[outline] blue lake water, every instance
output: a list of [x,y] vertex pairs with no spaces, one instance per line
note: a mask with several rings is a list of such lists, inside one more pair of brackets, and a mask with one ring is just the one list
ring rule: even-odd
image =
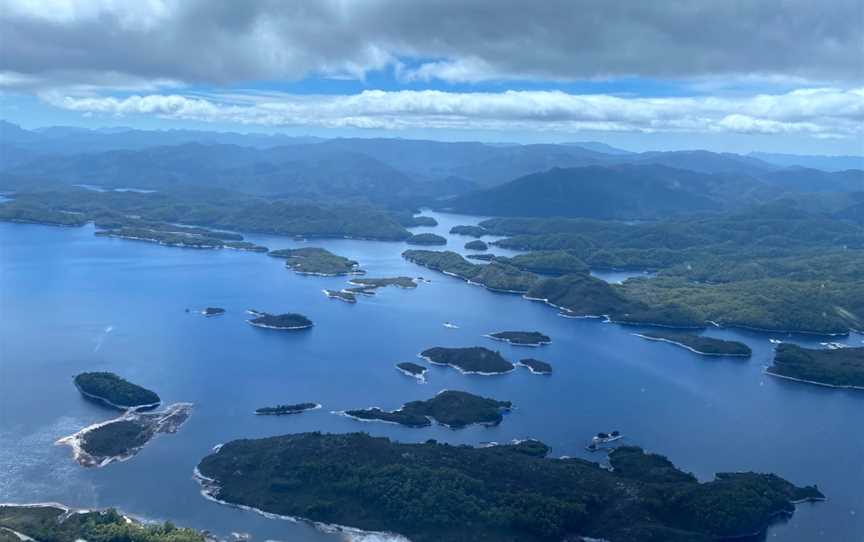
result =
[[[130,514],[228,534],[232,531],[252,533],[256,540],[329,541],[338,539],[308,527],[222,506],[203,499],[191,474],[197,462],[217,444],[233,439],[317,430],[333,432],[364,431],[405,441],[437,440],[473,444],[534,436],[553,446],[553,454],[603,458],[583,451],[586,442],[596,431],[621,430],[629,442],[667,456],[705,481],[719,471],[751,470],[777,473],[798,484],[818,484],[830,500],[799,506],[793,519],[770,530],[771,541],[864,541],[864,394],[787,382],[762,374],[772,355],[771,336],[814,346],[826,339],[711,329],[709,335],[745,341],[755,351],[751,361],[702,357],[671,345],[646,341],[632,335],[638,328],[557,316],[555,309],[511,295],[496,294],[406,262],[400,256],[406,244],[345,240],[319,240],[301,243],[285,238],[249,236],[250,240],[275,248],[316,245],[358,260],[370,276],[421,275],[433,281],[414,290],[386,289],[353,305],[324,297],[322,288],[339,288],[347,279],[299,276],[285,269],[282,261],[255,253],[182,249],[94,236],[92,227],[59,228],[0,223],[0,501],[29,502],[56,501],[79,507],[115,506]],[[54,445],[55,440],[114,414],[81,398],[71,382],[75,373],[91,370],[113,371],[160,393],[165,403],[188,401],[195,404],[193,415],[177,434],[156,437],[135,459],[98,469],[84,469],[73,462],[69,448]],[[372,405],[392,409],[407,401],[426,398],[443,389],[458,389],[513,402],[517,408],[497,427],[411,429],[388,424],[361,423],[329,412]],[[420,384],[394,370],[395,362],[414,360],[419,351],[434,345],[493,347],[512,360],[534,356],[554,364],[553,376],[536,376],[523,369],[496,377],[464,376],[451,369],[431,367],[427,384]],[[246,324],[245,308],[306,314],[317,323],[313,329],[297,333],[260,330]],[[539,329],[554,338],[551,345],[533,349],[489,341],[482,334],[503,329]],[[321,402],[325,408],[295,416],[265,417],[252,415],[256,407],[306,401]],[[446,234],[451,225],[477,220],[437,214],[439,227],[418,229]],[[209,306],[226,307],[226,315],[209,319],[184,310]],[[460,250],[469,238],[450,235],[449,248]],[[860,346],[864,337],[854,334],[839,341]],[[459,329],[444,328],[445,320],[459,324]]]

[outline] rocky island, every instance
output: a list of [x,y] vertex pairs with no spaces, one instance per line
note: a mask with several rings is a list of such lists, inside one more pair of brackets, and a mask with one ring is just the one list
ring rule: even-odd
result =
[[396,369],[406,375],[416,379],[421,382],[425,382],[425,375],[428,370],[426,367],[412,362],[403,362],[396,364]]
[[406,243],[413,245],[447,245],[447,239],[439,235],[431,233],[420,233],[412,236],[406,240]]
[[665,332],[643,332],[635,335],[647,340],[665,342],[685,348],[697,354],[715,356],[727,356],[750,357],[752,352],[749,346],[740,342],[724,340],[687,333]]
[[83,396],[87,398],[121,410],[132,409],[142,410],[156,408],[161,401],[158,395],[152,391],[132,383],[111,372],[85,372],[77,375],[74,379],[75,385]]
[[830,349],[810,349],[787,343],[780,343],[776,348],[772,367],[767,367],[766,372],[771,375],[796,381],[837,388],[864,390],[864,347],[849,347]]
[[208,317],[220,315],[226,313],[225,309],[216,307],[207,307],[201,311],[201,314]]
[[283,404],[272,407],[263,407],[255,410],[255,414],[260,415],[285,415],[298,414],[307,411],[321,408],[321,405],[317,403],[305,402],[306,403],[290,404]]
[[75,460],[81,465],[87,467],[102,467],[116,461],[124,461],[134,456],[156,435],[162,433],[175,433],[190,415],[192,407],[191,403],[176,403],[159,412],[142,412],[131,409],[118,418],[94,424],[83,429],[72,435],[59,439],[56,444],[71,446]]
[[[705,542],[763,533],[770,524],[794,513],[796,502],[825,499],[816,487],[798,487],[773,474],[720,473],[712,480],[701,484],[695,477],[676,468],[667,458],[632,447],[619,447],[608,454],[612,470],[579,458],[547,458],[549,448],[533,440],[481,448],[440,444],[433,440],[422,443],[400,443],[362,433],[340,434],[306,433],[228,442],[198,463],[197,474],[206,496],[223,503],[249,507],[269,513],[372,531],[399,533],[414,542],[499,542],[577,541],[582,537],[618,542],[650,541]],[[436,503],[432,514],[428,502]]]
[[332,253],[324,248],[314,247],[304,247],[296,249],[282,249],[270,251],[269,256],[276,258],[282,258],[286,260],[286,266],[299,274],[322,276],[333,276],[357,274],[362,274],[358,262]]
[[531,358],[526,358],[517,362],[516,365],[528,368],[532,374],[543,375],[548,375],[552,373],[552,366],[546,362]]
[[501,331],[485,335],[489,338],[496,340],[507,342],[514,345],[523,346],[537,346],[551,344],[551,338],[544,334],[537,331]]
[[268,329],[285,330],[300,330],[310,328],[315,324],[304,315],[296,313],[288,313],[275,315],[254,310],[248,310],[248,312],[256,317],[246,322],[254,326]]
[[512,405],[509,401],[499,401],[460,391],[444,390],[431,399],[423,401],[414,401],[407,403],[397,410],[388,412],[376,407],[358,410],[349,410],[345,412],[346,416],[365,421],[380,421],[396,423],[412,427],[425,427],[430,425],[433,421],[451,428],[459,428],[474,424],[497,425],[503,420],[502,413],[510,409]]
[[352,304],[357,302],[356,296],[354,292],[346,290],[342,290],[324,289],[323,292],[327,297],[333,299],[337,299]]
[[452,366],[464,374],[493,375],[507,373],[514,369],[513,364],[502,357],[500,353],[481,347],[450,348],[444,347],[434,347],[420,352],[419,357],[433,364]]

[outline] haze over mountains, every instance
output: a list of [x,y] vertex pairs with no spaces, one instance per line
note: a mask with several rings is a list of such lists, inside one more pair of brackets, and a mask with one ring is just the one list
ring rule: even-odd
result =
[[257,196],[340,201],[356,201],[386,206],[425,205],[467,213],[509,216],[567,216],[628,219],[649,219],[670,214],[719,210],[807,194],[832,194],[829,204],[832,212],[845,212],[857,217],[855,192],[864,192],[864,158],[718,153],[700,150],[634,153],[595,142],[517,145],[394,139],[322,138],[182,130],[154,131],[124,129],[94,130],[64,127],[28,130],[4,121],[0,126],[3,149],[0,165],[7,189],[18,184],[55,183],[165,190],[176,188],[221,188]]

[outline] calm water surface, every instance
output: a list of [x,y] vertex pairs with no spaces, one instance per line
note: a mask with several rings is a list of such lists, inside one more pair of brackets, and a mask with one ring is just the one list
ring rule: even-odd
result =
[[[201,498],[192,469],[216,444],[243,437],[259,437],[314,430],[344,432],[361,430],[404,441],[438,440],[473,444],[534,436],[552,446],[554,455],[591,456],[583,448],[588,438],[597,431],[621,430],[629,442],[669,456],[679,466],[707,481],[718,471],[749,470],[775,472],[798,484],[818,484],[830,501],[799,506],[793,520],[769,531],[770,541],[818,541],[864,541],[864,394],[785,382],[762,374],[772,352],[771,336],[816,346],[821,339],[711,329],[709,335],[744,341],[755,350],[751,361],[705,358],[667,344],[645,341],[631,334],[639,329],[557,316],[554,309],[510,295],[496,294],[405,262],[400,256],[406,244],[335,240],[300,243],[284,238],[249,236],[271,248],[318,245],[360,261],[370,276],[419,275],[433,280],[412,291],[391,288],[351,305],[324,297],[320,290],[343,286],[345,278],[302,277],[285,270],[282,261],[254,253],[181,249],[93,236],[93,227],[67,228],[0,223],[0,502],[56,501],[79,507],[115,506],[131,514],[227,534],[232,531],[252,533],[257,540],[330,541],[337,539],[304,526],[222,506]],[[75,373],[94,370],[114,371],[159,393],[165,402],[193,401],[194,413],[178,434],[157,437],[132,461],[86,470],[72,461],[69,448],[54,446],[54,440],[112,416],[111,412],[82,399],[71,382]],[[363,424],[329,412],[373,405],[392,409],[407,401],[427,398],[446,387],[513,401],[517,407],[498,428],[412,429],[386,424]],[[534,356],[554,364],[552,377],[533,376],[524,370],[496,377],[464,376],[453,370],[431,367],[427,385],[419,384],[394,370],[393,363],[416,359],[417,352],[434,345],[495,347],[512,360]],[[317,324],[307,332],[289,333],[261,330],[245,324],[247,307],[273,312],[302,311]],[[482,334],[503,329],[538,329],[553,337],[553,344],[536,350],[487,341]],[[325,408],[297,416],[262,417],[251,414],[258,406],[307,401],[321,402]],[[440,226],[420,229],[445,234],[452,225],[477,220],[438,214]],[[209,319],[184,310],[209,306],[226,307],[224,316]],[[469,238],[451,235],[448,248],[460,251]],[[864,337],[854,334],[840,341],[860,346]],[[442,327],[445,320],[459,324],[459,330]]]

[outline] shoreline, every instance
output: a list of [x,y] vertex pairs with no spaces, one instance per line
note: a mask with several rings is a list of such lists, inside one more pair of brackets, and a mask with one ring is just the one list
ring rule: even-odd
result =
[[646,340],[658,342],[665,342],[688,350],[694,353],[705,356],[724,357],[737,357],[748,358],[752,355],[740,354],[735,354],[713,353],[700,351],[683,343],[664,338],[647,336],[639,333],[633,333],[631,334]]
[[451,363],[436,362],[425,356],[421,353],[416,356],[421,359],[425,360],[427,363],[438,366],[449,367],[458,370],[461,374],[466,375],[494,376],[507,374],[516,370],[515,364],[510,362],[512,367],[509,371],[495,372],[467,371],[456,365],[450,364]]
[[84,391],[73,378],[73,383],[80,393],[87,398],[104,404],[112,408],[124,411],[134,410],[135,411],[143,411],[152,410],[159,407],[162,403],[161,398],[159,402],[139,405],[119,405],[110,401],[106,398]]
[[506,332],[500,331],[482,335],[482,336],[493,340],[507,343],[514,346],[537,347],[543,346],[551,344],[551,340],[547,341],[541,341],[534,343],[528,343],[515,341],[511,339],[493,336],[496,334],[504,333]]
[[537,371],[529,365],[525,364],[521,360],[514,363],[514,365],[521,367],[527,368],[531,374],[544,376],[548,376],[552,374],[552,371],[545,372],[541,371]]
[[397,366],[394,366],[396,370],[418,381],[418,383],[424,384],[427,383],[426,376],[425,376],[428,371],[429,370],[425,368],[420,374],[416,374],[401,368]]
[[250,325],[256,327],[268,329],[281,330],[297,330],[308,329],[314,326],[314,324],[310,324],[301,326],[275,326],[253,322],[250,320],[245,321]]
[[771,366],[767,367],[763,370],[763,374],[767,374],[774,377],[792,381],[814,385],[827,388],[845,390],[864,391],[864,386],[846,385],[839,385],[826,383],[804,379],[780,374],[771,371]]

